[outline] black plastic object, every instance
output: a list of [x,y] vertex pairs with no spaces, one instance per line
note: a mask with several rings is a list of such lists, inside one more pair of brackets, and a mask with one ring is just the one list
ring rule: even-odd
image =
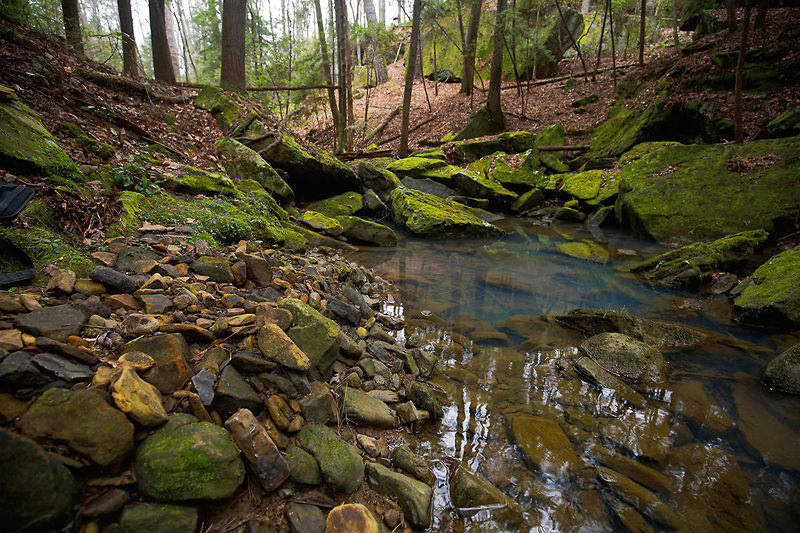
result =
[[[0,182],[0,221],[8,221],[16,217],[32,199],[35,193],[33,189],[4,182]],[[32,261],[28,254],[14,244],[0,237],[0,257],[14,258],[29,268],[14,272],[0,275],[0,287],[15,285],[31,280],[37,275]]]

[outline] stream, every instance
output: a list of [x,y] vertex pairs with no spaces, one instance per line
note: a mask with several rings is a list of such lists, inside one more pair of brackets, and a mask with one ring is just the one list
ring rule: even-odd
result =
[[[398,287],[398,294],[384,303],[382,311],[407,323],[398,340],[422,338],[424,349],[441,353],[441,371],[430,383],[442,392],[444,417],[403,432],[402,439],[432,466],[438,482],[434,492],[434,531],[605,531],[643,528],[665,529],[668,520],[650,509],[647,523],[629,507],[637,494],[600,479],[598,466],[614,464],[644,485],[675,513],[680,528],[697,531],[726,529],[796,531],[800,512],[800,398],[766,390],[759,382],[762,367],[780,352],[799,342],[798,334],[778,334],[743,328],[735,323],[728,297],[655,288],[625,271],[628,264],[664,251],[663,247],[619,232],[574,225],[539,226],[528,220],[509,219],[499,222],[510,234],[498,239],[443,241],[401,239],[396,248],[366,248],[348,255]],[[737,338],[665,355],[669,367],[664,384],[634,387],[647,401],[636,408],[618,399],[611,391],[586,383],[573,369],[583,337],[577,332],[563,328],[541,316],[564,313],[576,307],[616,310],[639,316],[680,322]],[[568,439],[578,460],[569,467],[545,470],[530,467],[510,430],[512,418],[528,414],[557,422]],[[513,501],[502,507],[454,510],[448,486],[448,457],[458,460],[502,490]]]

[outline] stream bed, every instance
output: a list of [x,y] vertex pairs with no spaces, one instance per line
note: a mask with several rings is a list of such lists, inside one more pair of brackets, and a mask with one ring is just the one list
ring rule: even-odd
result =
[[[685,293],[656,288],[626,272],[625,266],[665,249],[619,232],[568,225],[538,226],[529,221],[510,219],[500,222],[510,234],[498,239],[447,241],[400,240],[396,248],[361,249],[348,258],[371,268],[398,288],[397,296],[384,304],[382,311],[407,323],[399,341],[421,340],[423,349],[440,353],[441,372],[430,381],[443,397],[444,416],[403,434],[402,439],[432,466],[436,477],[433,531],[587,531],[685,529],[696,531],[743,530],[795,531],[800,514],[800,398],[766,390],[758,380],[764,365],[782,351],[800,341],[798,334],[778,334],[748,329],[735,324],[729,298],[702,293]],[[663,384],[634,387],[646,400],[635,407],[606,389],[584,382],[573,368],[583,336],[541,316],[565,313],[577,306],[622,311],[641,317],[674,321],[718,332],[721,340],[698,349],[666,353],[667,377]],[[456,510],[447,485],[452,458],[484,477],[510,497],[507,506]],[[557,424],[570,443],[572,450],[548,450],[541,441],[521,442],[514,430],[516,419]],[[621,481],[614,477],[619,471],[627,477]]]

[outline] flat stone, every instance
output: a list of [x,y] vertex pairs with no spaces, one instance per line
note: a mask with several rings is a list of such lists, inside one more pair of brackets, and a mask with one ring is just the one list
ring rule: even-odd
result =
[[605,427],[604,436],[635,457],[640,457],[647,461],[662,463],[672,445],[670,421],[670,413],[657,408],[648,408],[640,411],[630,410],[612,420]]
[[345,320],[354,325],[358,325],[361,319],[361,312],[353,306],[335,298],[330,298],[327,302],[327,309],[337,316]]
[[82,364],[78,364],[53,354],[47,353],[41,353],[33,356],[33,361],[37,366],[61,379],[69,382],[86,381],[92,379],[94,373],[90,367]]
[[429,528],[431,520],[432,498],[433,492],[430,486],[422,482],[402,474],[393,471],[377,463],[367,463],[365,470],[369,484],[374,489],[391,495],[397,498],[398,503],[409,521],[418,527]]
[[143,378],[157,387],[162,394],[169,394],[183,387],[193,374],[189,365],[190,349],[183,336],[179,334],[173,333],[145,338],[130,343],[123,348],[124,352],[138,351],[143,352],[153,358],[155,365]]
[[130,338],[138,337],[155,333],[161,328],[161,323],[155,317],[142,314],[135,313],[126,316],[120,325],[120,329],[123,336]]
[[424,459],[413,453],[408,445],[401,445],[394,449],[391,457],[392,465],[404,471],[419,480],[431,486],[435,483],[435,478],[430,468]]
[[609,372],[635,382],[655,383],[663,380],[666,367],[666,364],[660,352],[654,348],[638,340],[623,334],[607,332],[598,334],[584,341],[581,345],[581,349],[593,360]]
[[278,488],[290,475],[289,466],[272,440],[262,425],[248,409],[240,409],[225,422],[225,426],[230,430],[234,441],[245,457],[251,469],[255,474],[264,490],[270,492]]
[[106,293],[105,287],[100,283],[87,279],[77,279],[74,286],[74,291],[85,296],[98,296]]
[[611,490],[623,501],[657,522],[669,528],[679,528],[681,520],[670,507],[650,491],[619,473],[605,467],[597,467],[597,475],[600,481]]
[[117,488],[112,488],[106,492],[102,493],[87,504],[83,509],[82,515],[91,519],[101,518],[112,514],[116,514],[130,499],[130,495],[124,490]]
[[220,283],[234,283],[234,278],[230,263],[225,259],[210,257],[200,257],[191,264],[191,268],[196,274],[207,276],[213,281]]
[[[54,353],[62,355],[89,365],[93,365],[97,363],[97,356],[85,348],[62,342],[45,337],[36,337],[36,347],[40,350]],[[72,340],[68,338],[67,340]]]
[[203,405],[207,407],[212,405],[215,395],[215,385],[217,380],[217,376],[206,370],[202,370],[196,374],[191,378],[193,386],[199,397]]
[[291,338],[276,324],[265,324],[259,331],[257,340],[259,349],[266,358],[275,361],[288,368],[303,371],[307,371],[311,366],[311,361],[305,352],[299,348]]
[[149,295],[144,295],[140,296],[140,300],[144,303],[146,313],[151,314],[162,314],[173,307],[172,301],[166,296],[158,294],[153,294]]
[[9,329],[7,330],[0,330],[0,349],[12,352],[23,349],[24,345],[22,338],[22,332],[16,329]]
[[107,267],[101,266],[97,266],[89,274],[93,280],[102,284],[109,290],[122,293],[130,293],[136,290],[136,283],[132,278],[117,270]]
[[207,329],[195,324],[179,323],[175,323],[171,324],[165,324],[161,326],[160,331],[167,333],[177,333],[183,336],[187,342],[192,343],[207,344],[213,342],[216,338],[214,334]]
[[471,514],[476,508],[505,506],[510,504],[511,500],[497,488],[484,478],[475,473],[470,471],[462,464],[457,469],[455,474],[450,481],[450,492],[453,504],[458,509],[468,509]]
[[256,413],[260,413],[264,408],[264,403],[256,392],[231,365],[225,367],[220,376],[216,391],[214,405],[217,410],[222,416],[226,417],[230,416],[240,409],[244,408]]
[[47,383],[51,380],[39,370],[38,366],[34,364],[32,355],[24,351],[16,351],[5,357],[0,363],[0,383],[19,388],[40,386]]
[[141,379],[132,367],[123,367],[119,373],[111,379],[110,388],[114,401],[118,408],[140,424],[149,427],[159,425],[167,421],[168,416],[163,406],[161,395],[157,388]]
[[231,364],[241,372],[254,374],[273,370],[277,368],[275,362],[266,359],[260,355],[250,352],[242,351],[234,354],[231,358]]
[[272,267],[266,259],[253,254],[241,253],[236,256],[245,263],[247,270],[247,278],[262,286],[269,286],[273,277]]
[[87,318],[83,313],[69,305],[59,305],[57,306],[46,307],[16,316],[15,321],[16,327],[23,332],[35,336],[45,336],[56,340],[63,341],[69,336],[78,335]]
[[327,483],[333,490],[346,493],[353,493],[361,486],[364,475],[364,464],[358,451],[355,447],[345,442],[330,428],[314,423],[309,423],[304,426],[297,436],[297,443],[317,460],[323,477]]
[[133,449],[133,426],[122,412],[111,406],[102,393],[96,390],[86,390],[71,391],[54,387],[41,396],[20,420],[20,429],[27,435],[37,438],[46,438],[65,443],[75,452],[88,457],[95,463],[101,466],[107,466],[122,461]]
[[104,304],[112,310],[116,311],[121,309],[128,310],[138,310],[140,307],[140,303],[137,298],[130,294],[115,294],[104,298]]
[[117,254],[108,252],[94,252],[90,254],[90,258],[100,265],[108,267],[114,267],[117,261]]
[[604,369],[598,363],[587,357],[583,357],[574,363],[574,367],[583,378],[592,383],[613,391],[615,396],[621,400],[635,407],[642,407],[645,403],[644,397],[618,378],[612,375]]
[[196,532],[199,517],[197,508],[163,503],[135,503],[125,507],[120,518],[120,526],[123,532],[128,533],[192,533]]
[[342,412],[344,417],[356,423],[370,425],[381,428],[390,428],[395,426],[395,418],[388,406],[383,402],[372,397],[360,390],[353,388],[345,387],[342,396]]
[[115,266],[119,271],[123,272],[132,271],[134,262],[144,260],[157,261],[162,257],[153,251],[146,248],[131,246],[126,246],[120,250],[116,261],[114,265],[105,265],[107,266]]
[[664,494],[670,494],[673,490],[673,486],[668,477],[662,473],[652,468],[632,459],[626,457],[602,446],[595,446],[589,450],[589,455],[600,463],[652,490]]
[[542,471],[547,474],[562,477],[568,474],[577,467],[578,460],[570,442],[558,424],[554,421],[546,418],[526,415],[520,415],[512,419],[511,426],[514,439],[520,447],[527,463],[534,468]]

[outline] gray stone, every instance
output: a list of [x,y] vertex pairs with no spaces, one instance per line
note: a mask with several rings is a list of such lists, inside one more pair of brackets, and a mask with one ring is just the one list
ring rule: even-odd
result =
[[402,445],[392,450],[392,465],[406,472],[421,481],[432,487],[435,482],[435,478],[430,468],[422,458],[413,453],[408,445]]
[[342,289],[342,295],[350,301],[354,305],[358,307],[362,317],[369,318],[374,315],[374,313],[362,294],[351,287],[346,285]]
[[206,370],[202,370],[191,378],[192,384],[200,399],[202,404],[207,407],[213,403],[215,396],[215,385],[218,377]]
[[291,479],[297,483],[309,485],[318,485],[322,483],[322,476],[320,470],[319,465],[314,457],[300,447],[290,444],[286,449],[286,454],[285,459],[289,467],[290,475]]
[[377,463],[367,463],[366,469],[367,480],[374,489],[396,497],[399,504],[409,521],[420,528],[429,528],[431,520],[432,500],[433,491],[430,486],[422,482],[402,474],[393,471]]
[[383,402],[368,395],[360,390],[347,387],[342,391],[342,413],[344,417],[354,422],[361,424],[370,425],[381,428],[390,428],[395,426],[395,419],[389,407]]
[[303,410],[303,414],[307,422],[313,422],[323,424],[327,424],[331,422],[337,422],[339,418],[337,404],[327,384],[316,382],[310,383],[311,392],[301,399],[300,403]]
[[316,506],[291,502],[286,505],[285,511],[286,517],[293,533],[324,533],[326,525],[326,518],[322,511]]
[[339,317],[346,320],[353,325],[358,325],[361,318],[361,312],[353,306],[334,298],[330,298],[327,302],[327,309]]
[[796,344],[779,355],[768,364],[764,372],[763,381],[768,387],[794,394],[800,394],[800,344]]
[[34,363],[33,358],[28,352],[22,351],[18,351],[10,354],[0,361],[0,383],[19,388],[28,387],[35,387],[43,385],[51,381],[48,377],[44,375]]
[[241,351],[234,354],[231,358],[231,363],[235,368],[241,372],[251,374],[259,373],[276,369],[277,365],[271,361],[267,360],[263,357],[254,353],[246,351]]
[[232,269],[228,260],[220,258],[210,257],[203,256],[194,261],[191,265],[191,269],[197,274],[207,276],[213,281],[220,283],[230,283],[234,282],[234,278]]
[[242,377],[233,367],[229,365],[221,372],[214,402],[214,405],[218,412],[224,417],[230,416],[238,410],[243,408],[259,414],[264,408],[264,403],[256,392]]
[[77,482],[67,468],[33,441],[0,428],[0,508],[2,515],[3,529],[10,531],[43,531],[63,528],[72,517],[72,509],[77,500],[78,492]]
[[236,256],[243,261],[247,268],[247,278],[262,286],[267,286],[271,283],[273,276],[272,268],[267,260],[256,255],[243,253]]
[[305,425],[297,437],[298,444],[315,458],[319,464],[322,475],[326,482],[333,490],[346,493],[355,492],[361,486],[364,475],[364,464],[356,448],[342,440],[333,430],[319,424],[311,423]]
[[122,293],[131,293],[136,290],[136,283],[132,278],[117,270],[108,267],[100,266],[96,266],[90,273],[91,279],[102,284],[111,291]]
[[94,374],[91,368],[85,365],[75,363],[61,357],[48,353],[40,353],[33,357],[33,361],[37,366],[61,379],[70,382],[90,380]]
[[660,352],[654,348],[636,339],[620,333],[601,333],[588,339],[581,344],[581,349],[594,361],[611,373],[636,382],[646,382],[651,383],[663,381],[666,364]]
[[626,402],[635,407],[642,407],[645,402],[644,397],[619,379],[608,372],[593,360],[587,357],[583,357],[574,363],[575,368],[581,376],[591,383],[613,390],[616,397]]
[[230,430],[234,441],[247,460],[251,469],[256,475],[262,487],[267,493],[276,489],[289,477],[290,471],[287,463],[263,426],[248,409],[240,409],[225,422],[225,426]]
[[161,259],[161,256],[154,252],[145,248],[130,246],[125,246],[118,254],[115,266],[120,272],[127,272],[132,270],[134,262],[146,260],[157,261]]
[[42,336],[51,338],[62,342],[69,336],[78,335],[87,318],[83,313],[69,305],[59,305],[57,306],[45,307],[17,316],[14,322],[17,328],[24,332],[37,337]]
[[432,390],[426,385],[422,383],[414,381],[406,385],[406,396],[419,408],[426,410],[433,414],[439,419],[443,416],[443,409],[436,399]]

